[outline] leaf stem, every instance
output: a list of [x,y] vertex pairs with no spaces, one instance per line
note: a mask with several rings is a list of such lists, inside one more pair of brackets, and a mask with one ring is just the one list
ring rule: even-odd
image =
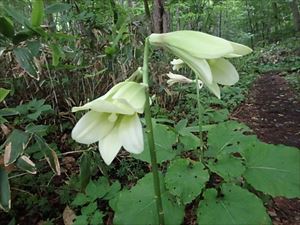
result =
[[156,154],[152,123],[150,107],[149,94],[149,87],[148,89],[149,81],[148,63],[149,49],[149,42],[148,38],[146,38],[145,43],[144,53],[143,70],[143,82],[146,86],[147,84],[146,93],[145,114],[146,128],[146,132],[148,140],[149,147],[151,160],[153,178],[153,182],[155,194],[155,198],[157,211],[159,222],[160,225],[164,225],[165,224],[164,219],[164,214],[162,202],[160,184],[158,167]]

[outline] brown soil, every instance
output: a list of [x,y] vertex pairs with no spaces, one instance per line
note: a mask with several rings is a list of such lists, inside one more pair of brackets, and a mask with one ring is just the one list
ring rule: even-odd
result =
[[[246,124],[257,134],[258,138],[265,142],[275,144],[282,144],[295,147],[300,148],[300,102],[293,90],[289,86],[285,79],[280,76],[280,74],[268,73],[257,79],[250,91],[248,98],[232,115],[232,117]],[[281,198],[275,198],[268,208],[268,212],[272,219],[274,225],[300,225],[300,199],[287,199],[279,197]]]

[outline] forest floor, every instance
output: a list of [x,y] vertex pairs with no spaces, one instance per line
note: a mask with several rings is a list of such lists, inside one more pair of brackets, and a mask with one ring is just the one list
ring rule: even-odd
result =
[[[299,98],[280,73],[272,72],[268,72],[257,79],[250,90],[248,98],[232,115],[232,117],[247,125],[257,134],[258,138],[265,142],[275,144],[282,144],[295,147],[300,148],[300,102]],[[274,198],[268,207],[268,212],[272,220],[274,225],[300,225],[300,199],[287,199],[279,197],[278,198]]]

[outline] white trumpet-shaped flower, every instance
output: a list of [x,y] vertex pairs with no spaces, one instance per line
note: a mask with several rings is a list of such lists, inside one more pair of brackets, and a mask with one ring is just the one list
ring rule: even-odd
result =
[[76,124],[72,131],[72,138],[80,143],[89,144],[99,142],[99,150],[102,157],[106,164],[109,166],[122,147],[130,153],[138,154],[142,152],[144,148],[143,135],[142,126],[137,113],[143,113],[146,98],[145,95],[145,85],[129,81],[125,81],[116,85],[104,95],[80,107],[73,107],[72,112],[83,110],[89,110]]
[[183,67],[184,63],[181,59],[174,59],[169,63],[172,63],[170,64],[174,66],[171,68],[175,71],[176,70],[177,71],[181,68]]
[[[179,74],[175,74],[170,72],[166,75],[170,78],[167,80],[167,84],[170,86],[171,86],[177,83],[196,83],[196,81],[194,80],[192,80],[182,75]],[[203,82],[199,80],[198,79],[198,84],[200,90],[203,86]]]
[[[149,37],[150,44],[166,48],[191,68],[199,78],[209,89],[215,95],[220,99],[220,89],[218,84],[227,85],[233,85],[239,80],[239,76],[234,66],[227,60],[225,58],[239,57],[250,53],[253,51],[246,46],[236,43],[228,41],[224,39],[200,32],[194,31],[177,31],[173,32],[160,34],[151,34]],[[173,69],[178,69],[178,62],[171,63],[175,66]]]

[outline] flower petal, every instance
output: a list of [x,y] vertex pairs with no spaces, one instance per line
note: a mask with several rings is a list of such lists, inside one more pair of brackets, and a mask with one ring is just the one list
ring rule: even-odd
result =
[[[217,37],[204,33],[196,31],[190,31],[184,30],[186,31],[177,31],[168,33],[160,34],[151,34],[149,37],[150,44],[158,46],[167,47],[172,53],[174,49],[179,49],[197,58],[210,59],[222,57],[233,52],[233,47],[230,42],[224,39]],[[179,55],[178,57],[182,59]]]
[[137,154],[141,153],[144,149],[143,133],[142,126],[142,125],[139,118],[137,114],[136,114],[132,116],[124,116],[120,122],[119,133],[119,137],[121,141],[123,146],[128,152],[132,153]]
[[190,79],[182,75],[178,74],[174,74],[170,72],[166,75],[170,78],[169,79],[167,82],[169,85],[170,86],[176,83],[193,83],[193,80]]
[[175,72],[175,70],[178,71],[179,71],[179,69],[183,67],[184,63],[181,59],[174,59],[169,63],[174,66],[172,68]]
[[208,60],[212,73],[214,82],[224,85],[232,85],[236,83],[239,79],[239,77],[238,73],[235,68],[229,61],[222,58],[220,59]]
[[120,102],[124,104],[129,104],[136,112],[143,113],[144,106],[146,98],[145,93],[145,88],[147,88],[143,85],[135,82],[127,82],[127,84],[121,87],[112,97],[112,99],[118,100]]
[[99,141],[99,150],[102,157],[104,161],[107,165],[110,165],[113,160],[117,155],[121,148],[121,142],[119,138],[118,131],[118,126],[115,126],[108,135],[106,135],[103,139]]
[[234,50],[233,53],[228,54],[223,57],[231,58],[236,57],[240,57],[244,55],[246,55],[252,52],[253,50],[250,48],[244,45],[239,44],[234,42],[230,42]]
[[194,71],[194,73],[198,75],[201,80],[205,83],[211,84],[213,82],[213,78],[211,72],[210,67],[206,60],[204,59],[194,58],[196,57],[191,56],[183,51],[177,49],[173,51],[174,54],[179,57],[180,56],[185,63]]
[[80,143],[86,144],[90,144],[98,141],[112,130],[114,123],[110,122],[108,119],[109,114],[102,113],[91,111],[85,114],[77,123],[73,129],[71,135],[73,139]]
[[76,112],[78,111],[91,109],[91,110],[99,112],[116,113],[123,114],[127,114],[129,115],[134,113],[135,111],[130,105],[118,102],[114,102],[104,99],[101,97],[87,103],[84,105],[80,107],[74,107],[72,108],[72,112]]
[[206,85],[211,92],[218,98],[220,99],[221,98],[220,95],[220,89],[217,83],[214,83]]

